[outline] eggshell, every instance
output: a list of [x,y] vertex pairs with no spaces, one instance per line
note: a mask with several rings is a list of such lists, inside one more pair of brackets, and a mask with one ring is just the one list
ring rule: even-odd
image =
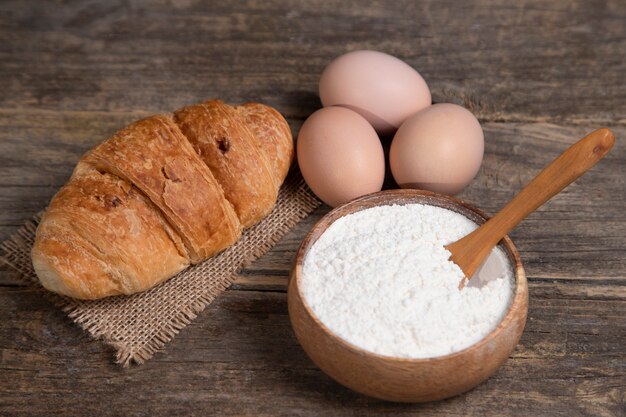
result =
[[378,191],[382,188],[385,169],[385,159],[381,143],[373,128],[363,117],[351,110],[341,107],[326,107],[315,112],[305,121],[300,130],[297,142],[297,157],[300,169],[305,180],[314,193],[327,204],[334,207],[366,194]]
[[425,189],[446,194],[457,194],[476,176],[481,164],[484,150],[484,137],[482,129],[478,121],[470,111],[458,105],[443,103],[433,105],[417,113],[404,122],[395,135],[390,148],[390,167],[394,178],[400,187]]
[[342,55],[333,60],[323,71],[319,85],[320,98],[324,106],[340,105],[356,111],[368,120],[378,133],[385,135],[393,134],[407,117],[431,105],[431,93],[426,83],[419,73],[406,63],[390,55],[380,52],[368,50],[359,50]]

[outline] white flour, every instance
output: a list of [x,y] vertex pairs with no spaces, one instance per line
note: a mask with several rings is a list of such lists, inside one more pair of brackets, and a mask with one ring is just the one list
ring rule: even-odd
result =
[[345,340],[364,349],[387,356],[411,358],[424,358],[444,355],[464,349],[484,338],[501,321],[507,310],[513,295],[513,274],[508,260],[501,249],[495,248],[481,272],[462,291],[457,288],[463,276],[458,266],[448,260],[450,254],[442,246],[459,239],[476,228],[476,224],[460,214],[438,207],[417,204],[375,207],[346,216],[334,222],[305,255],[301,285],[304,298],[316,316],[332,331]]

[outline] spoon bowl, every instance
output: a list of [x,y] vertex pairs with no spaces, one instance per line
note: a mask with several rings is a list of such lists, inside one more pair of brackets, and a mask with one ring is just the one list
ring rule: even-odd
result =
[[337,336],[316,317],[301,292],[302,268],[306,253],[332,223],[343,216],[376,206],[387,205],[424,204],[445,208],[461,214],[480,225],[488,218],[478,209],[456,198],[420,190],[404,189],[384,191],[362,197],[335,209],[322,218],[306,236],[297,252],[291,271],[288,290],[288,301],[289,315],[295,335],[307,354],[319,368],[336,381],[357,392],[380,399],[402,402],[424,402],[438,400],[456,395],[475,387],[495,372],[509,356],[519,341],[526,321],[528,305],[528,291],[526,277],[518,251],[506,235],[499,244],[509,260],[514,272],[514,295],[510,306],[501,322],[484,338],[470,347],[448,355],[422,359],[398,358],[377,354],[358,347]]

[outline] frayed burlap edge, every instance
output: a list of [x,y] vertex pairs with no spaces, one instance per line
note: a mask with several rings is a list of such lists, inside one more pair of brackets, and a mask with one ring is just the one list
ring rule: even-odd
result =
[[267,252],[292,228],[322,204],[311,192],[299,176],[291,181],[300,183],[295,198],[300,198],[300,205],[294,216],[286,219],[272,235],[246,255],[243,261],[232,274],[227,275],[188,305],[184,306],[169,322],[164,324],[154,336],[139,348],[133,348],[125,340],[118,340],[98,323],[92,320],[89,316],[77,310],[78,306],[76,300],[47,291],[40,285],[30,262],[24,263],[25,250],[29,256],[38,223],[41,219],[42,211],[29,220],[8,239],[0,244],[0,261],[18,272],[20,281],[37,290],[67,314],[69,318],[96,339],[114,347],[116,362],[127,368],[131,362],[141,364],[150,359],[198,316],[219,294],[225,290],[236,280],[239,271]]

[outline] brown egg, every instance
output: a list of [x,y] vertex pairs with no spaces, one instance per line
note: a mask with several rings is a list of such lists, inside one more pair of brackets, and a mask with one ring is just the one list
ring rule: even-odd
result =
[[299,166],[305,180],[314,193],[327,204],[334,207],[366,194],[379,191],[383,183],[385,168],[384,153],[379,139],[371,125],[362,117],[354,111],[341,107],[326,107],[315,112],[305,121],[300,130],[297,142],[297,157]]
[[334,59],[325,69],[320,79],[319,88],[320,98],[324,106],[340,105],[356,111],[368,120],[378,133],[385,135],[393,134],[408,117],[426,107],[431,105],[431,93],[426,83],[419,73],[403,61],[385,53],[368,50],[359,50],[342,55]]
[[481,165],[484,149],[484,138],[482,129],[478,121],[470,111],[458,105],[443,103],[433,105],[417,113],[405,121],[395,135],[390,148],[390,167],[394,178],[400,187],[425,189],[446,194],[457,194],[475,177]]

